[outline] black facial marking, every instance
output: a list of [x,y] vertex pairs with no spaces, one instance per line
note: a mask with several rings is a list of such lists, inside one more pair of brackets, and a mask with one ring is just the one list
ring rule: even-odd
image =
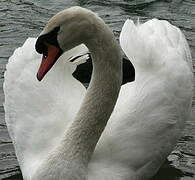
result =
[[58,32],[60,29],[60,27],[57,27],[55,28],[50,32],[47,34],[46,34],[39,36],[36,42],[35,47],[36,51],[41,54],[47,54],[47,47],[44,43],[44,42],[48,42],[47,43],[55,46],[59,48],[60,49],[61,49],[57,40],[57,36]]

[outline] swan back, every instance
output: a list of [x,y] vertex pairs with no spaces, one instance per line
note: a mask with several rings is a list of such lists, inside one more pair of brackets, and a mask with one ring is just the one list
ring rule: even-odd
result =
[[36,73],[40,62],[41,56],[35,50],[35,46],[36,38],[28,38],[22,47],[18,48],[9,59],[8,63],[6,67],[4,87],[5,99],[4,110],[5,108],[5,118],[8,128],[9,133],[14,144],[16,153],[24,178],[25,179],[29,179],[49,153],[58,145],[68,124],[72,121],[80,105],[86,90],[82,84],[72,77],[72,74],[76,67],[76,66],[71,63],[64,61],[78,55],[85,54],[88,50],[83,44],[67,52],[63,55],[41,83],[36,80]]
[[163,20],[153,19],[141,24],[138,22],[136,26],[133,21],[128,19],[125,23],[122,29],[120,36],[120,43],[123,50],[128,57],[132,62],[136,68],[136,71],[150,71],[156,68],[161,69],[167,65],[174,66],[181,63],[185,64],[186,61],[192,72],[192,60],[190,51],[186,40],[183,34],[180,29],[172,25],[167,21]]

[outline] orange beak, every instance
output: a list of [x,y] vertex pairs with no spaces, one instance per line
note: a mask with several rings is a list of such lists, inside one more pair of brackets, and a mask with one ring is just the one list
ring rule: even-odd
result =
[[44,43],[47,48],[47,54],[43,54],[41,63],[39,69],[37,73],[37,78],[40,82],[46,74],[52,67],[55,63],[62,53],[62,50],[59,48],[53,45],[46,43]]

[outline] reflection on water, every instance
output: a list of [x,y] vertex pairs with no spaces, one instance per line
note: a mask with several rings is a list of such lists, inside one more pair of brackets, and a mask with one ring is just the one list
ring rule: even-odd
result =
[[[168,0],[164,1],[160,0],[85,0],[60,0],[56,1],[50,0],[1,0],[0,5],[0,84],[0,179],[12,179],[17,180],[22,179],[13,148],[13,147],[7,132],[4,120],[4,113],[2,104],[4,100],[2,87],[3,81],[3,74],[5,70],[5,65],[9,56],[12,54],[14,49],[22,44],[27,37],[36,37],[41,31],[47,21],[52,15],[66,7],[77,5],[91,9],[99,14],[113,30],[116,36],[118,37],[122,26],[126,18],[130,18],[136,21],[139,16],[141,22],[154,17],[168,20],[173,24],[181,28],[186,36],[192,52],[192,57],[195,57],[195,0]],[[183,180],[191,180],[195,178],[194,171],[195,173],[195,121],[194,123],[195,112],[194,107],[191,119],[186,123],[186,127],[182,137],[178,143],[175,149],[168,158],[169,162],[167,161],[162,167],[153,180],[174,180],[178,179]]]

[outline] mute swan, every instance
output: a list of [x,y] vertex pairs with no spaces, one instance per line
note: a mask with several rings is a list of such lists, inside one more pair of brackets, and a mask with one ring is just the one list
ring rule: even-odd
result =
[[[154,19],[143,24],[135,25],[131,20],[127,20],[124,25],[120,37],[120,43],[122,48],[135,67],[136,76],[134,82],[123,85],[119,94],[121,79],[121,56],[119,48],[112,32],[97,15],[90,11],[79,7],[73,7],[60,12],[50,19],[38,39],[28,39],[21,48],[17,49],[9,60],[5,74],[4,90],[5,94],[5,117],[9,132],[13,142],[24,180],[101,180],[128,180],[146,180],[153,176],[167,156],[171,151],[179,138],[185,122],[189,115],[191,107],[193,77],[190,51],[184,36],[179,29],[165,21]],[[71,76],[76,66],[68,62],[75,55],[85,59],[87,48],[83,45],[77,46],[82,43],[87,46],[92,56],[94,68],[91,81],[87,92],[82,84]],[[39,67],[41,55],[37,54],[34,47],[36,43],[37,52],[43,54],[41,66]],[[37,77],[40,80],[44,78],[40,83],[35,77],[39,66]],[[76,46],[77,47],[69,51],[68,50]],[[61,52],[65,52],[60,58]]]

